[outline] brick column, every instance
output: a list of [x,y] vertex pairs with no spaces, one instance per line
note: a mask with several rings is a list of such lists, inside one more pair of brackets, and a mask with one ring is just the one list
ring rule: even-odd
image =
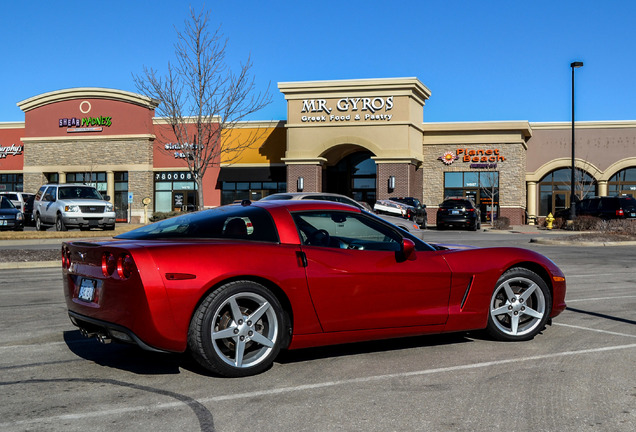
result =
[[[376,189],[377,199],[386,199],[392,196],[397,196],[404,197],[409,196],[422,200],[423,175],[417,165],[417,161],[397,161],[383,162],[376,159],[377,168]],[[395,186],[393,190],[389,186],[389,178],[395,177]]]
[[[316,161],[290,162],[286,161],[287,165],[287,192],[322,192],[323,176],[323,161]],[[299,191],[298,184],[298,179],[303,178],[303,189]]]

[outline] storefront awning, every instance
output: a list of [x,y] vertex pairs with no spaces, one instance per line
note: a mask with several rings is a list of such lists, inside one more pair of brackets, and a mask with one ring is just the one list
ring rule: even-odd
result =
[[218,180],[220,182],[286,182],[286,166],[275,166],[273,167],[221,167]]

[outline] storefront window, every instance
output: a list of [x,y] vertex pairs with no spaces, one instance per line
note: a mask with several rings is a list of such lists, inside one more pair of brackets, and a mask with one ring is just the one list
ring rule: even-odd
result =
[[101,193],[105,196],[107,189],[107,180],[105,172],[77,172],[73,173],[66,173],[66,183],[78,183],[87,185],[95,187]]
[[6,191],[23,192],[23,174],[0,174],[0,191]]
[[[551,172],[544,177],[539,183],[539,216],[545,216],[570,207],[571,173],[571,168],[562,168]],[[577,169],[575,173],[575,189],[578,199],[581,199],[593,196],[597,194],[597,183],[589,174],[582,170]]]
[[272,194],[282,192],[286,192],[287,188],[286,182],[235,182],[223,181],[221,187],[221,204],[223,205],[230,204],[236,201],[248,199],[252,201],[255,201]]
[[115,192],[112,198],[114,201],[116,216],[116,220],[120,222],[128,221],[128,172],[114,172],[114,179],[115,182],[114,186]]
[[499,212],[499,172],[495,171],[469,171],[467,172],[446,172],[444,178],[444,194],[445,198],[456,197],[464,197],[473,200],[480,209],[481,213],[482,221],[489,221],[491,217],[497,217]]
[[154,172],[154,212],[160,212],[183,211],[193,211],[198,208],[197,199],[196,183],[195,183],[191,173],[186,171],[177,171],[173,172]]
[[619,171],[618,173],[611,177],[608,183],[608,195],[628,195],[636,198],[636,166]]

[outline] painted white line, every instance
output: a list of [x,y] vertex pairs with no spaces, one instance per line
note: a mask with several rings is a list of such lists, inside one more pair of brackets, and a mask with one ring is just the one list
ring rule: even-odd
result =
[[566,327],[595,332],[614,335],[627,337],[631,337],[636,338],[636,335],[621,333],[609,331],[598,329],[585,327],[573,325],[560,323],[554,323],[551,325]]
[[[550,359],[569,356],[591,354],[636,348],[636,344],[629,344],[607,347],[563,352],[479,363],[391,374],[380,375],[333,381],[274,389],[210,397],[194,401],[202,404],[214,402],[230,401],[240,399],[247,399],[333,387],[395,379],[469,370],[522,362]],[[158,411],[164,409],[177,408],[183,406],[184,402],[172,402],[156,405],[147,405],[87,413],[68,414],[0,423],[0,429],[6,428],[18,425],[55,422],[59,420],[80,420],[126,413],[144,411]]]
[[571,303],[587,301],[599,301],[608,300],[619,299],[632,298],[636,298],[636,295],[628,295],[624,296],[602,297],[593,298],[575,299],[566,299],[566,303]]

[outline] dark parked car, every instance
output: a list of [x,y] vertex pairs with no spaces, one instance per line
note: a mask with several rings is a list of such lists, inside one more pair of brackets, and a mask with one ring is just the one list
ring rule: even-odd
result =
[[438,209],[436,223],[438,229],[443,229],[448,226],[465,227],[475,231],[481,228],[481,218],[479,210],[471,200],[464,198],[448,198],[441,203]]
[[[591,216],[600,218],[604,220],[615,219],[627,219],[636,218],[636,199],[630,196],[603,196],[597,197],[585,198],[576,204],[576,216]],[[561,218],[568,220],[570,219],[570,209],[557,211],[554,217]]]
[[31,194],[28,198],[24,203],[23,209],[24,221],[24,226],[33,226],[35,223],[33,216],[33,210],[35,195]]
[[11,230],[22,231],[24,228],[24,221],[22,212],[18,209],[15,206],[11,200],[4,196],[0,196],[0,230]]
[[414,221],[419,224],[421,228],[426,228],[427,214],[426,205],[421,203],[419,199],[412,197],[391,197],[390,200],[406,204],[414,208],[412,215],[408,218]]

